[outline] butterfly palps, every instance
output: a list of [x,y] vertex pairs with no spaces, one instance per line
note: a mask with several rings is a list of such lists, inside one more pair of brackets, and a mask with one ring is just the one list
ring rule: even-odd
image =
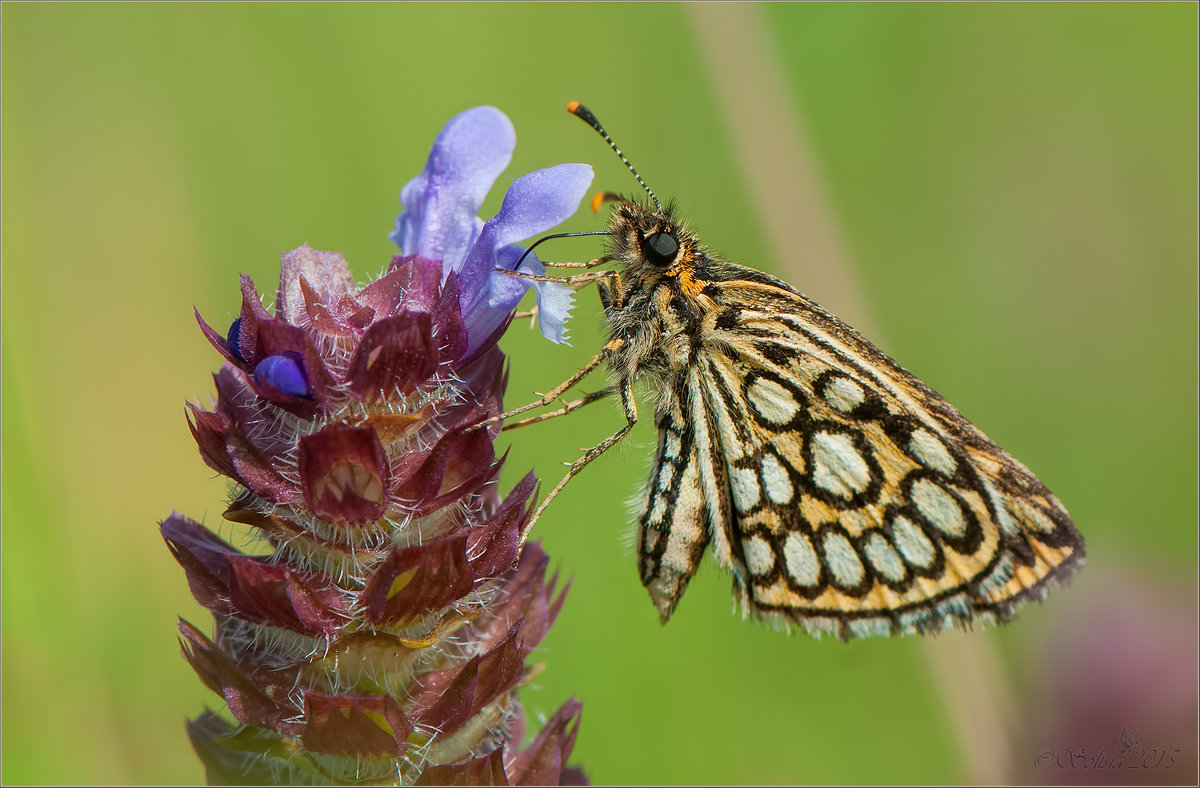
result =
[[[641,379],[656,396],[657,453],[638,516],[637,550],[640,576],[664,622],[670,617],[707,550],[734,576],[734,593],[746,615],[843,638],[931,631],[1011,619],[1021,602],[1042,597],[1084,563],[1083,541],[1063,506],[1027,468],[988,439],[945,400],[847,325],[779,279],[714,257],[637,176],[651,203],[605,193],[597,200],[613,203],[608,254],[576,268],[616,263],[616,270],[592,271],[559,280],[578,286],[597,282],[611,339],[589,366],[532,407],[547,404],[603,362],[616,380],[604,393],[619,394],[628,423],[576,462],[562,482],[623,437],[637,419],[632,383]],[[575,103],[569,107],[616,147],[587,109]],[[569,412],[600,397],[590,395],[546,416]]]

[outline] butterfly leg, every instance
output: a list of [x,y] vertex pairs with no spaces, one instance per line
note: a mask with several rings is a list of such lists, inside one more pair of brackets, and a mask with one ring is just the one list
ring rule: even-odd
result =
[[621,385],[621,401],[627,423],[607,438],[584,453],[581,457],[571,464],[567,472],[557,485],[548,493],[521,532],[520,539],[522,543],[526,540],[534,525],[549,504],[572,478],[588,464],[623,439],[636,423],[637,419],[636,403],[634,399],[631,380],[624,380]]
[[[616,271],[602,271],[598,278],[590,279],[582,285],[594,281],[601,290],[600,301],[607,307],[612,298],[604,294],[610,293],[614,282],[620,283],[620,277]],[[612,262],[612,258],[605,256],[581,263],[541,263],[552,269],[592,269],[596,266]],[[534,305],[532,309],[517,313],[513,316],[518,320],[530,317],[529,328],[533,328],[533,318],[538,317],[538,306]],[[537,281],[561,282],[565,280],[557,277],[548,277]],[[495,270],[513,274],[518,277],[527,278],[527,276],[504,269]],[[563,277],[567,280],[572,277]],[[615,286],[620,289],[619,284]]]
[[601,351],[586,365],[572,376],[539,399],[522,407],[494,416],[470,426],[464,432],[472,431],[483,428],[533,409],[550,405],[564,393],[582,380],[615,352],[626,344],[626,339],[614,339],[605,345]]
[[527,274],[497,267],[494,271],[510,276],[528,281],[556,283],[564,285],[572,289],[578,289],[591,283],[613,278],[616,272],[606,271],[592,272],[561,277],[543,275]]
[[529,318],[530,320],[530,329],[532,330],[535,325],[534,319],[535,320],[539,311],[538,306],[535,304],[531,309],[520,311],[514,313],[514,320],[519,320]]
[[603,308],[606,313],[615,308],[620,310],[624,305],[624,299],[621,278],[619,272],[614,271],[612,276],[607,280],[597,282],[597,292]]
[[557,410],[524,419],[520,421],[503,425],[502,432],[570,413],[584,406],[604,398],[616,392],[616,386],[610,386],[598,391],[585,394],[582,398],[565,404]]
[[565,268],[588,269],[613,261],[613,258],[606,255],[586,262],[552,262],[542,261],[543,265],[548,268]]

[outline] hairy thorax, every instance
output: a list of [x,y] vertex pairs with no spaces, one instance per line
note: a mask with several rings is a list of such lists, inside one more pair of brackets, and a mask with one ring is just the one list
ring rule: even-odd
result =
[[614,353],[610,365],[619,378],[648,379],[653,387],[665,389],[671,387],[696,362],[696,353],[703,346],[702,335],[714,327],[717,311],[715,303],[695,287],[690,276],[657,276],[653,282],[647,282],[648,277],[633,280],[626,287],[622,305],[610,305],[606,312],[611,338],[626,340]]

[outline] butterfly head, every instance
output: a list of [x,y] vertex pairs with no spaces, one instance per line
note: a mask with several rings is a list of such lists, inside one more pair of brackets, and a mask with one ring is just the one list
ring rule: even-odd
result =
[[620,195],[607,192],[596,195],[591,205],[594,212],[607,202],[615,203],[609,229],[611,238],[609,256],[623,265],[626,273],[640,279],[656,280],[665,277],[676,277],[689,272],[700,250],[696,238],[673,215],[675,211],[673,203],[664,207],[634,167],[616,145],[591,111],[577,102],[570,102],[568,110],[596,130],[623,162],[646,193],[650,202],[637,201]]
[[662,208],[642,204],[619,195],[603,193],[596,196],[592,204],[594,210],[605,202],[614,203],[610,223],[610,257],[623,266],[627,274],[637,277],[656,279],[660,277],[677,276],[692,265],[699,248],[696,238],[673,214],[674,205]]

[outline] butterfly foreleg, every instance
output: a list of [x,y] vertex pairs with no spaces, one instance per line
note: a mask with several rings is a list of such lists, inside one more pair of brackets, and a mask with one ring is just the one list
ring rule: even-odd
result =
[[616,271],[599,271],[560,277],[544,275],[528,274],[507,269],[496,267],[494,271],[505,275],[534,282],[555,283],[561,284],[572,289],[578,289],[592,283],[614,278]]
[[589,269],[613,261],[612,257],[605,255],[586,262],[553,262],[541,261],[544,266],[550,268],[564,268]]
[[538,306],[535,304],[531,309],[527,310],[518,311],[514,313],[513,320],[530,319],[530,329],[532,330],[535,325],[534,319],[535,320],[539,312]]
[[614,308],[614,306],[618,308],[623,305],[625,299],[621,296],[622,290],[619,272],[612,272],[614,274],[607,281],[597,281],[597,290],[603,309],[607,312]]
[[[544,266],[552,268],[562,268],[589,269],[613,261],[611,257],[603,256],[586,262],[549,262],[543,261]],[[534,318],[538,315],[538,308],[535,304],[530,310],[520,311],[515,314],[515,319]],[[605,279],[617,279],[616,272],[604,272],[611,275],[588,281],[596,281],[598,287],[607,288],[609,283]],[[550,278],[549,281],[564,281],[558,278]],[[509,269],[497,269],[507,272]],[[587,281],[581,284],[586,285]],[[531,321],[531,329],[533,324]]]
[[632,381],[627,379],[620,384],[620,391],[622,406],[627,423],[607,438],[584,453],[581,457],[571,464],[563,478],[545,497],[521,532],[520,539],[522,543],[526,540],[534,525],[549,504],[572,478],[592,461],[623,439],[636,423],[637,419],[636,403],[633,396]]

